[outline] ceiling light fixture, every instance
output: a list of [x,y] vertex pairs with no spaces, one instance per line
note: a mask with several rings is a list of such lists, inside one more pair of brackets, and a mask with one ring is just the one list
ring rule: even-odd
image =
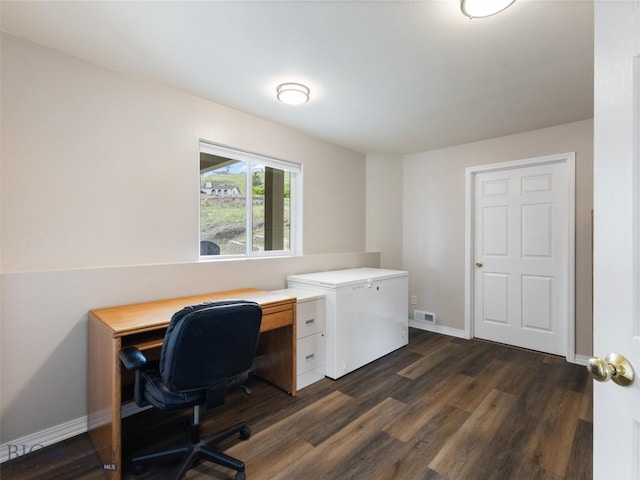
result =
[[289,105],[298,105],[306,103],[309,101],[310,89],[304,85],[297,83],[283,83],[277,87],[277,97],[279,101]]
[[494,15],[504,10],[516,1],[514,0],[461,0],[461,10],[463,14],[471,19],[476,18],[488,17],[489,16]]

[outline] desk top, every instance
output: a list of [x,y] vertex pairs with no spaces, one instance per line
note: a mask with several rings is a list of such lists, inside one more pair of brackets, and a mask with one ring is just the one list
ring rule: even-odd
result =
[[112,333],[116,337],[136,332],[141,332],[160,328],[168,325],[173,314],[186,306],[210,301],[230,299],[243,299],[258,302],[264,309],[277,310],[281,307],[288,308],[297,298],[281,294],[250,288],[190,296],[128,305],[91,310],[89,314],[104,324]]

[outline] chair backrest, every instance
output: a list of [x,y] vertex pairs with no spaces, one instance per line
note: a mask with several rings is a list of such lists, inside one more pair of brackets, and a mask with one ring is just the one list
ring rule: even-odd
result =
[[248,371],[252,365],[257,348],[262,317],[262,310],[259,304],[250,301],[238,300],[205,303],[186,307],[173,315],[165,336],[161,352],[159,370],[163,382],[172,392],[203,390],[222,385],[229,379]]

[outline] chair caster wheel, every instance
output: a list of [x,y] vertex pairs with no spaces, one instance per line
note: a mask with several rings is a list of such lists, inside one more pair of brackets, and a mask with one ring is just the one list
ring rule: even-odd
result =
[[[250,428],[245,426],[240,430],[240,434],[239,438],[242,440],[246,440],[246,439],[250,438],[252,432],[251,432]],[[236,478],[237,479],[238,479],[237,475]],[[243,472],[238,472],[241,473]]]
[[246,480],[246,476],[244,471],[242,472],[237,472],[237,473],[234,480]]
[[145,465],[141,464],[134,464],[132,469],[134,474],[137,475],[138,475],[142,474],[145,470]]

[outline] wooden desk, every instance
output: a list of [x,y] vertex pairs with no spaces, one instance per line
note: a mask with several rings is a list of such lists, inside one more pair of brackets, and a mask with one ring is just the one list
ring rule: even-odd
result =
[[132,399],[132,389],[133,375],[122,366],[118,356],[120,349],[133,345],[141,349],[150,359],[158,358],[166,329],[173,314],[185,306],[219,299],[245,299],[255,301],[262,306],[263,312],[260,340],[254,373],[276,385],[292,395],[296,395],[296,299],[285,295],[253,289],[244,289],[93,310],[89,312],[88,325],[88,426],[89,434],[104,464],[104,468],[111,479],[120,479],[122,470],[121,413],[122,404]]

